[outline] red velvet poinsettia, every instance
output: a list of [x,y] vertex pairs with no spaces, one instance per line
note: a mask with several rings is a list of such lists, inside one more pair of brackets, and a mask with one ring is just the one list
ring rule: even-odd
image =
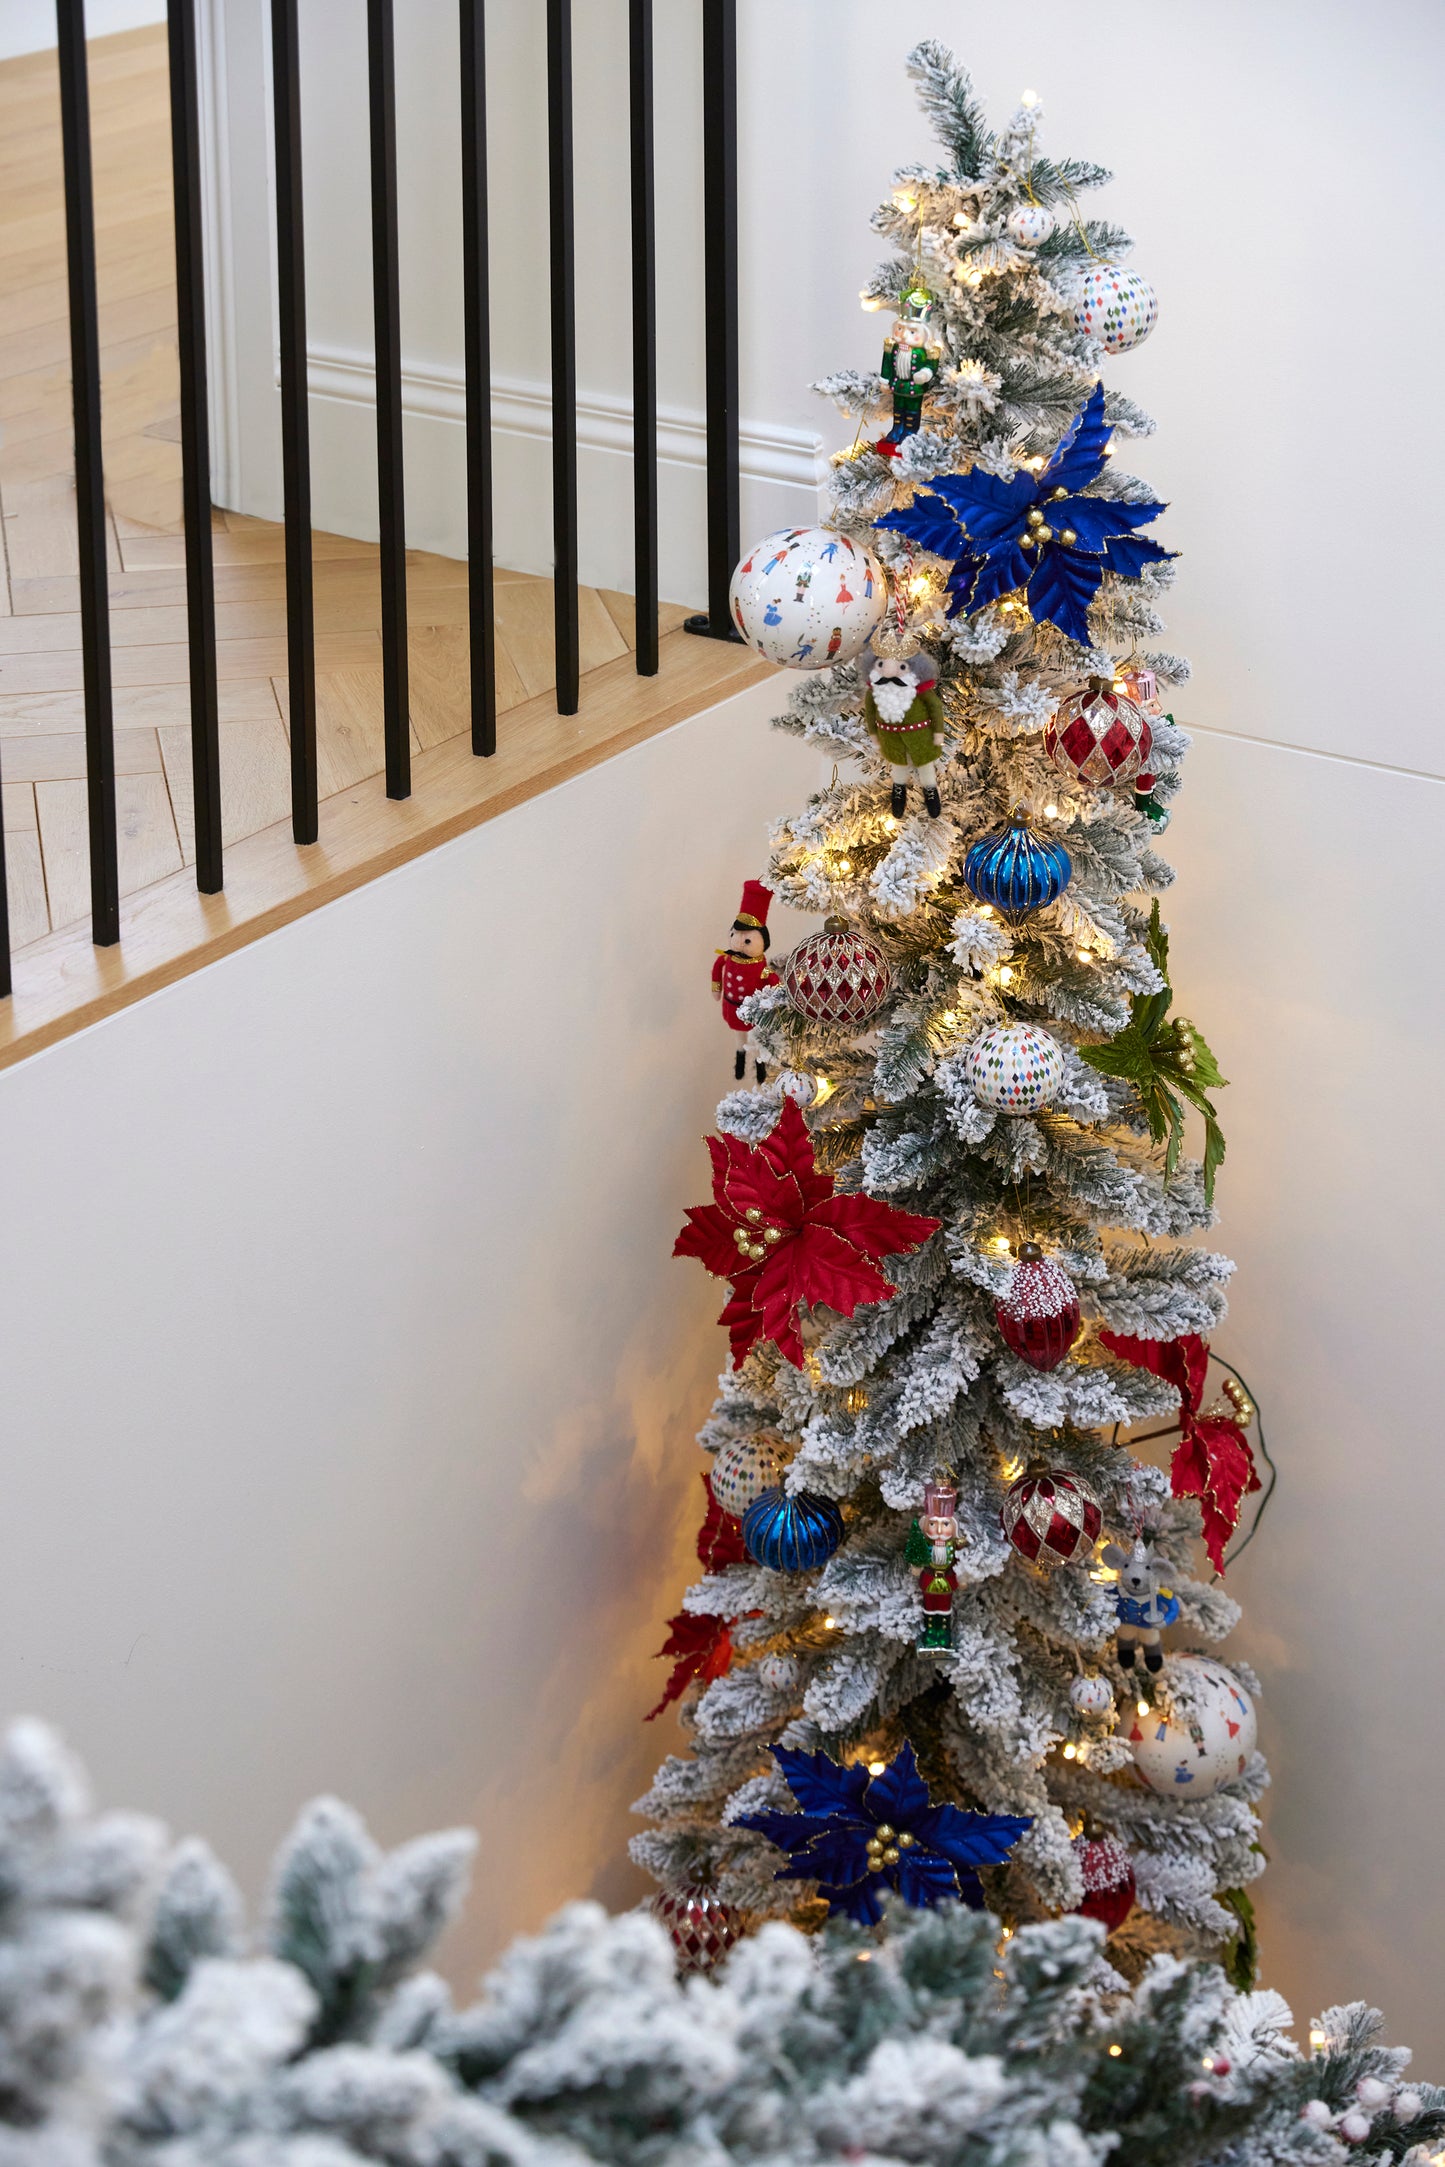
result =
[[803,1307],[820,1303],[850,1318],[858,1306],[886,1298],[894,1290],[877,1266],[880,1258],[917,1249],[942,1222],[911,1214],[864,1195],[835,1195],[832,1176],[817,1170],[808,1129],[794,1100],[786,1099],[775,1131],[756,1149],[731,1136],[708,1138],[714,1171],[714,1204],[691,1208],[673,1254],[698,1257],[709,1271],[732,1282],[732,1295],[718,1320],[729,1328],[735,1369],[759,1339],[771,1339],[796,1367],[805,1360],[797,1313]]
[[[731,1627],[734,1620],[715,1615],[682,1612],[668,1621],[669,1631],[659,1656],[676,1658],[662,1697],[645,1720],[651,1721],[677,1699],[695,1679],[706,1684],[730,1670],[733,1654]],[[714,1496],[707,1473],[701,1476],[708,1505],[697,1539],[697,1555],[709,1574],[719,1572],[748,1558],[739,1522],[723,1510]]]
[[1244,1428],[1235,1418],[1200,1414],[1209,1357],[1208,1343],[1193,1333],[1165,1342],[1134,1338],[1100,1330],[1100,1342],[1120,1358],[1173,1384],[1180,1393],[1180,1440],[1171,1462],[1171,1487],[1175,1497],[1197,1496],[1202,1502],[1204,1546],[1217,1571],[1223,1573],[1225,1546],[1237,1527],[1242,1498],[1261,1486]]

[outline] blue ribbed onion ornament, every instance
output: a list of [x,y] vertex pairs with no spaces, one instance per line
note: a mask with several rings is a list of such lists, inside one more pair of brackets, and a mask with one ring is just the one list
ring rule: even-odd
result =
[[765,1491],[748,1508],[742,1519],[742,1533],[747,1549],[756,1562],[778,1571],[802,1571],[822,1565],[837,1550],[843,1535],[843,1520],[835,1502],[809,1493],[787,1494],[780,1487]]
[[1020,815],[1008,824],[977,838],[969,847],[964,862],[964,881],[978,899],[995,907],[1005,919],[1016,920],[1053,902],[1068,885],[1072,872],[1072,862],[1062,843],[1032,830]]

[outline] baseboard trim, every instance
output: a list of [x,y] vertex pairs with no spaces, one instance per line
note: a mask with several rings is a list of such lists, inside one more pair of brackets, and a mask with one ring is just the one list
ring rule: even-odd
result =
[[[744,421],[740,431],[740,469],[745,479],[819,489],[828,472],[821,436],[772,424]],[[313,396],[370,408],[375,405],[373,360],[367,352],[312,346],[308,354],[308,387]],[[518,437],[551,440],[551,394],[547,383],[513,378],[493,378],[493,429]],[[465,382],[461,370],[414,366],[403,369],[403,410],[411,416],[461,425],[465,415]],[[632,453],[632,409],[629,401],[596,391],[578,394],[577,429],[579,450]],[[658,415],[658,460],[685,467],[704,468],[706,463],[706,424],[701,411],[660,407]]]

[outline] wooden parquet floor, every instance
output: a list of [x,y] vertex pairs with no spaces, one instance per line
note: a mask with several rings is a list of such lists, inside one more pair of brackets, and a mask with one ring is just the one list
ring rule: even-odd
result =
[[[0,756],[12,943],[17,952],[87,919],[89,887],[58,91],[54,53],[0,62]],[[120,884],[123,898],[168,881],[193,864],[166,44],[161,27],[96,41],[90,51],[115,709]],[[218,512],[215,545],[223,816],[228,847],[289,820],[283,541],[279,526]],[[320,533],[314,537],[318,679],[318,763],[323,801],[350,792],[383,769],[377,551],[369,544]],[[408,556],[413,754],[445,745],[469,732],[465,564],[417,552]],[[496,587],[499,711],[517,710],[554,686],[550,581],[501,570]],[[633,642],[632,598],[588,589],[581,596],[582,670],[591,673],[626,656]],[[663,632],[681,623],[682,609],[667,609]]]

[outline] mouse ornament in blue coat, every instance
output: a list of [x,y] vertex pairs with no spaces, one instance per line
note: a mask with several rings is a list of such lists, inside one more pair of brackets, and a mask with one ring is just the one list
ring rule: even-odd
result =
[[1127,1552],[1114,1542],[1104,1546],[1102,1564],[1117,1570],[1119,1577],[1115,1600],[1118,1621],[1116,1640],[1119,1663],[1125,1670],[1134,1666],[1137,1651],[1142,1648],[1145,1667],[1151,1674],[1162,1670],[1161,1629],[1175,1623],[1181,1613],[1178,1599],[1164,1583],[1165,1562],[1141,1539]]

